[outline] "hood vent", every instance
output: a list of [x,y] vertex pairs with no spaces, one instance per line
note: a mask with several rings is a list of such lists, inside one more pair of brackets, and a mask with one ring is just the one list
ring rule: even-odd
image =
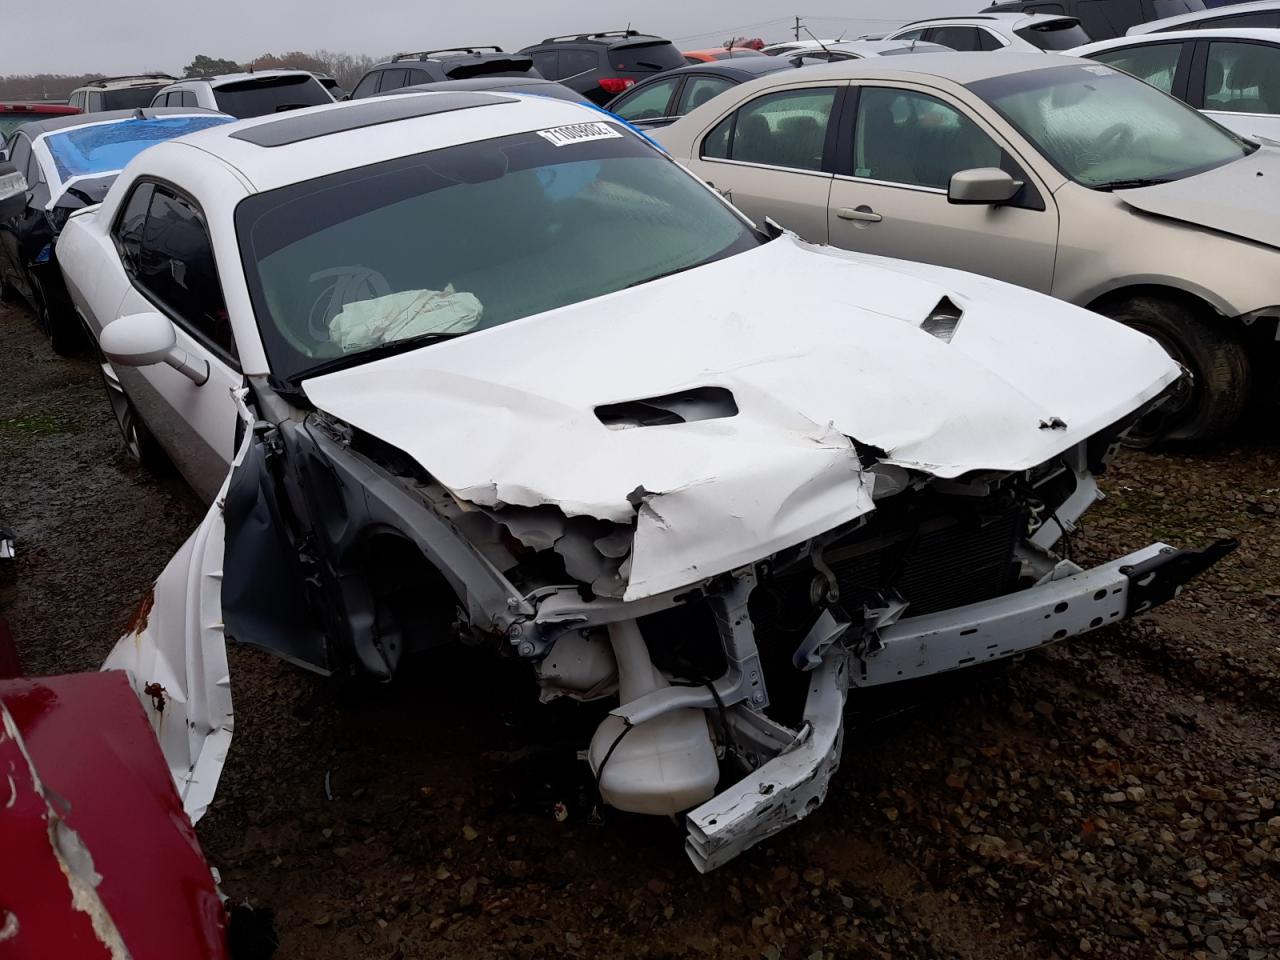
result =
[[958,307],[948,297],[943,297],[920,326],[927,333],[945,342],[950,342],[963,317],[963,311]]
[[602,424],[613,430],[670,425],[734,417],[739,412],[732,393],[723,387],[700,387],[673,394],[602,405],[595,408],[595,414]]

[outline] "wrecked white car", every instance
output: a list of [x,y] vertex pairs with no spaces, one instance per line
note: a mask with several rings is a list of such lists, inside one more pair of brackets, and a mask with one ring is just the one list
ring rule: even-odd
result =
[[223,634],[322,672],[355,669],[389,679],[407,654],[458,639],[527,661],[546,698],[619,699],[585,749],[605,801],[623,810],[687,816],[689,857],[707,871],[816,809],[839,762],[846,691],[997,659],[1118,621],[1168,599],[1231,544],[1188,553],[1159,543],[1087,571],[1057,548],[1098,495],[1094,478],[1118,438],[1180,375],[1157,343],[1110,320],[1025,290],[951,270],[847,253],[761,230],[624,124],[578,104],[480,93],[432,93],[365,101],[232,125],[151,149],[132,165],[100,210],[72,217],[58,250],[70,287],[136,416],[187,473],[214,501],[205,522],[158,581],[154,601],[108,662],[129,669],[145,702],[164,709],[163,743],[192,816],[209,802],[231,737],[232,713]]

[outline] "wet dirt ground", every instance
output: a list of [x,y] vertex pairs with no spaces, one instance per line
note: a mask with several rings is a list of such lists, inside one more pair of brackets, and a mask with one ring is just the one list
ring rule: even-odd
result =
[[[1093,510],[1074,544],[1077,557],[1096,562],[1159,538],[1184,546],[1237,536],[1243,546],[1177,600],[1148,617],[1001,666],[851,697],[843,767],[818,813],[710,876],[698,876],[684,856],[675,824],[593,810],[591,785],[572,753],[587,737],[599,710],[540,704],[522,668],[467,649],[414,662],[391,686],[325,680],[248,649],[230,651],[237,731],[218,798],[198,830],[231,896],[275,909],[283,958],[761,957],[765,958],[1280,957],[1280,430],[1272,418],[1214,450],[1172,456],[1126,452],[1102,481],[1110,499]],[[0,306],[0,508],[17,530],[18,561],[0,574],[0,599],[30,674],[95,669],[155,577],[203,512],[177,477],[155,478],[126,461],[93,363],[54,357],[22,309]]]

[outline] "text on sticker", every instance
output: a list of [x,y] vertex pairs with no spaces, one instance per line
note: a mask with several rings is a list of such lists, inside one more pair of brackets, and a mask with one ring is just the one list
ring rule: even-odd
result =
[[576,143],[593,140],[613,138],[621,138],[621,134],[609,124],[598,122],[586,122],[537,131],[537,134],[555,146],[560,147]]

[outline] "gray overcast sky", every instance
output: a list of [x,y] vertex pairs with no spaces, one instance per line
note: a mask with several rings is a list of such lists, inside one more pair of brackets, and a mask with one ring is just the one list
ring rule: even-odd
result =
[[650,0],[644,3],[491,0],[442,6],[410,0],[368,0],[363,5],[347,0],[74,0],[22,4],[18,17],[19,0],[1,0],[0,10],[6,23],[0,33],[0,75],[35,73],[126,73],[147,68],[177,72],[198,53],[244,61],[266,52],[324,49],[379,56],[399,50],[439,47],[462,43],[497,43],[511,50],[554,34],[580,30],[619,29],[628,25],[682,41],[685,48],[714,45],[734,33],[782,40],[790,34],[789,19],[798,12],[818,35],[859,34],[887,28],[903,21],[936,14],[973,12],[987,5],[983,0],[825,0],[825,6],[795,9],[773,0]]

